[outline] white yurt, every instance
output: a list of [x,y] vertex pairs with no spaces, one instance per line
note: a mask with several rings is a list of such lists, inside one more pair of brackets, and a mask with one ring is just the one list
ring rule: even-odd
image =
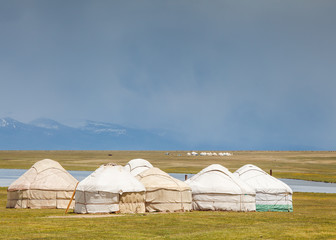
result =
[[45,159],[37,162],[28,170],[8,187],[7,194],[7,208],[30,208],[34,209],[45,208],[67,208],[70,199],[78,181],[57,162],[49,159]]
[[251,164],[247,164],[237,170],[233,173],[238,176],[242,180],[256,191],[256,211],[286,211],[293,212],[292,197],[293,191],[288,185],[274,177],[270,175],[258,167]]
[[255,200],[255,191],[234,175],[226,168],[218,164],[212,164],[201,171],[189,179],[185,181],[192,189],[192,196],[193,200],[192,205],[194,210],[210,210],[233,211],[256,211]]
[[107,164],[101,166],[90,175],[79,183],[76,189],[75,200],[75,213],[109,213],[113,212],[128,213],[145,213],[145,187],[120,165]]
[[192,199],[191,188],[185,183],[173,177],[159,169],[154,167],[140,173],[135,177],[146,187],[146,211],[151,212],[179,212],[190,211],[192,208]]
[[153,167],[151,163],[148,161],[144,159],[138,158],[139,159],[134,159],[129,161],[124,167],[125,170],[129,172],[134,176],[135,176],[140,173],[144,171]]

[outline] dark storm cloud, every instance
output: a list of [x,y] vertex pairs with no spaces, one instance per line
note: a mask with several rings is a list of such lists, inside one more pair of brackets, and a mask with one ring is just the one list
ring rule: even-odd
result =
[[76,119],[88,119],[115,122],[144,128],[167,128],[180,133],[186,141],[192,142],[196,145],[203,142],[216,145],[224,142],[239,148],[264,148],[271,145],[304,145],[322,148],[334,148],[332,142],[336,133],[335,118],[335,79],[336,34],[334,30],[336,2],[332,1],[209,1],[23,1],[0,1],[0,29],[2,33],[0,53],[1,86],[0,91],[0,115],[9,115],[25,122],[40,117],[49,117],[57,120]]

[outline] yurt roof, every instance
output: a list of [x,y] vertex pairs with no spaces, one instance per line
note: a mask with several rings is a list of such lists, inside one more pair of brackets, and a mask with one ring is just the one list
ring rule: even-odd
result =
[[184,182],[191,186],[193,193],[216,193],[237,194],[255,194],[255,191],[241,180],[237,177],[232,174],[228,169],[219,164],[212,164],[201,171],[189,179]]
[[250,164],[247,164],[236,170],[234,174],[238,176],[242,180],[257,191],[257,192],[270,193],[280,193],[278,192],[292,193],[292,189],[286,184],[278,179],[270,175],[258,167],[254,165]]
[[147,191],[151,191],[159,189],[164,189],[180,191],[191,190],[191,189],[188,184],[185,183],[171,176],[165,172],[159,169],[160,168],[153,167],[138,174],[136,177],[146,188]]
[[139,158],[137,159],[133,159],[128,162],[125,166],[125,170],[129,171],[133,176],[135,176],[140,173],[148,169],[153,168],[152,164],[148,161],[144,159]]
[[57,162],[53,160],[49,159],[45,159],[35,163],[32,167],[16,180],[9,186],[8,191],[25,190],[31,189],[38,190],[74,190],[77,180],[68,172]]
[[93,173],[83,180],[78,184],[77,190],[86,191],[102,191],[122,194],[124,192],[141,192],[145,191],[145,186],[136,179],[120,165],[112,166],[114,165],[106,164],[108,165],[103,165],[96,169]]

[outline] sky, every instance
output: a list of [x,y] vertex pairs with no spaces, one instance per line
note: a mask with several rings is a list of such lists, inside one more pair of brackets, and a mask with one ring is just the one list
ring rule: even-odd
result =
[[120,124],[126,126],[147,129],[164,129],[176,133],[180,140],[192,144],[224,145],[243,150],[276,150],[285,148],[335,150],[336,144],[336,1],[332,0],[256,0],[252,1],[220,0],[201,1],[197,0],[142,0],[114,1],[60,0],[56,1],[34,0],[0,0],[0,117],[11,117],[23,122],[28,122],[40,117],[53,119],[66,124],[73,124],[86,119]]

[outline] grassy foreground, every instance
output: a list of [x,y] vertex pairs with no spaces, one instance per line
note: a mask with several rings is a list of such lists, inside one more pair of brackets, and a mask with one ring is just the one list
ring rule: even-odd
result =
[[158,167],[167,172],[184,173],[196,173],[208,165],[215,163],[221,164],[233,172],[245,164],[253,164],[258,166],[266,171],[273,170],[273,175],[277,177],[330,182],[336,182],[336,152],[332,151],[300,151],[296,152],[292,151],[230,151],[234,155],[229,157],[209,156],[187,156],[187,151],[170,151],[168,156],[165,151],[0,151],[0,168],[7,168],[28,169],[37,161],[48,158],[58,161],[66,170],[88,170],[93,171],[102,164],[112,162],[123,165],[133,158],[143,158],[149,160],[154,166]]
[[230,212],[203,212],[197,211],[185,213],[121,215],[116,214],[104,215],[89,215],[95,217],[85,218],[81,217],[86,215],[78,215],[71,212],[65,215],[63,210],[55,210],[6,209],[6,188],[0,188],[0,239],[76,239],[80,238],[87,239],[254,239],[258,238],[271,239],[336,239],[336,194],[295,193],[293,197],[294,207],[294,213],[250,212],[246,213]]

